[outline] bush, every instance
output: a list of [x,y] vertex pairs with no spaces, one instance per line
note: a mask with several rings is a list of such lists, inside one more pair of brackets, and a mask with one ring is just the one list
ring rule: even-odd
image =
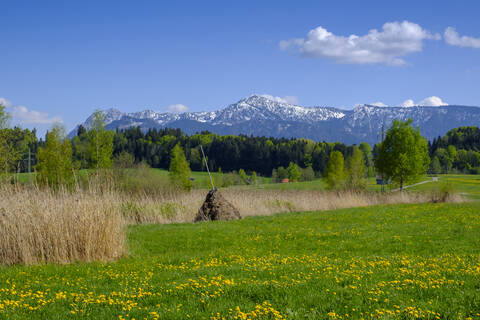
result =
[[480,167],[474,167],[470,169],[470,173],[473,174],[480,174]]
[[289,178],[289,173],[287,169],[282,166],[272,170],[272,182],[275,183],[281,182],[284,178],[285,179]]
[[453,202],[457,196],[458,192],[456,188],[451,184],[447,182],[443,182],[439,184],[439,186],[434,190],[433,190],[431,195],[432,197],[432,202],[436,203],[441,202]]
[[119,169],[133,168],[135,165],[135,160],[134,156],[131,153],[124,151],[115,156],[113,161],[114,163],[114,168]]
[[249,181],[246,173],[244,169],[240,169],[238,173],[239,176],[241,180],[242,184],[249,184]]
[[257,183],[257,174],[254,170],[251,174],[251,175],[249,180],[250,184],[256,185]]
[[315,179],[315,173],[312,167],[310,166],[306,168],[301,170],[301,176],[300,180],[303,181],[311,181]]

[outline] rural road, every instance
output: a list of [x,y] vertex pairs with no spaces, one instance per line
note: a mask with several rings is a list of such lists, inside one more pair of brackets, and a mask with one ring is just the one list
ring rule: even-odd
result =
[[[405,189],[415,186],[431,182],[438,182],[438,178],[436,177],[432,177],[431,180],[428,180],[424,181],[414,184],[402,187],[404,188],[402,189]],[[400,188],[395,189],[391,190],[391,192],[401,191],[400,190]]]

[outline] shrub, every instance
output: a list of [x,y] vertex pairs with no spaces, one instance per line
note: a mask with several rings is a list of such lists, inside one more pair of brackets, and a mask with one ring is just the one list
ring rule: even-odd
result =
[[114,163],[114,168],[119,169],[133,168],[135,165],[135,160],[134,156],[131,153],[124,151],[115,156],[113,161]]
[[301,181],[311,181],[315,179],[315,173],[312,167],[310,166],[306,168],[301,170]]
[[439,202],[455,202],[459,196],[458,197],[458,192],[455,187],[451,184],[447,182],[443,182],[439,184],[439,185],[436,189],[432,191],[431,195],[432,199],[432,202],[436,203]]
[[251,174],[249,181],[251,182],[249,183],[253,185],[257,184],[257,174],[254,170]]

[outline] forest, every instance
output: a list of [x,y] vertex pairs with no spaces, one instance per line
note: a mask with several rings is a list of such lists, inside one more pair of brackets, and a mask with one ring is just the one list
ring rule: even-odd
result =
[[[317,142],[306,139],[279,139],[268,137],[258,137],[242,135],[236,136],[230,135],[222,136],[208,132],[188,135],[177,129],[151,129],[145,132],[138,127],[114,131],[113,142],[113,154],[114,158],[127,153],[133,156],[135,164],[143,162],[154,168],[168,169],[170,164],[170,154],[174,146],[179,143],[183,149],[193,171],[204,170],[200,145],[203,146],[210,170],[215,171],[230,172],[242,169],[249,173],[254,172],[263,176],[270,176],[280,170],[288,167],[291,162],[303,168],[311,169],[317,177],[323,174],[332,151],[340,151],[346,160],[352,154],[354,147],[341,143]],[[429,173],[480,173],[480,127],[460,127],[449,131],[444,137],[439,137],[428,143],[431,160]],[[0,172],[26,172],[35,168],[38,148],[46,143],[43,139],[38,139],[35,130],[16,128],[0,128]],[[88,132],[84,127],[80,126],[71,141],[73,166],[77,169],[93,167],[88,148]],[[363,153],[368,175],[374,175],[373,162],[377,146],[372,147],[365,142],[358,146]]]

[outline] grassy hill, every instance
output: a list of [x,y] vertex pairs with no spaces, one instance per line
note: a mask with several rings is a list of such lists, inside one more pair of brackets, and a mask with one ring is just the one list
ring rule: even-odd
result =
[[480,280],[480,207],[477,202],[464,204],[427,204],[378,206],[334,211],[282,214],[271,217],[254,217],[232,222],[189,224],[130,226],[128,233],[130,256],[113,263],[82,263],[65,266],[52,265],[24,267],[20,266],[0,269],[0,318],[33,319],[97,318],[120,319],[323,319],[386,319],[390,318],[409,319],[477,319],[480,315],[480,297],[478,293]]

